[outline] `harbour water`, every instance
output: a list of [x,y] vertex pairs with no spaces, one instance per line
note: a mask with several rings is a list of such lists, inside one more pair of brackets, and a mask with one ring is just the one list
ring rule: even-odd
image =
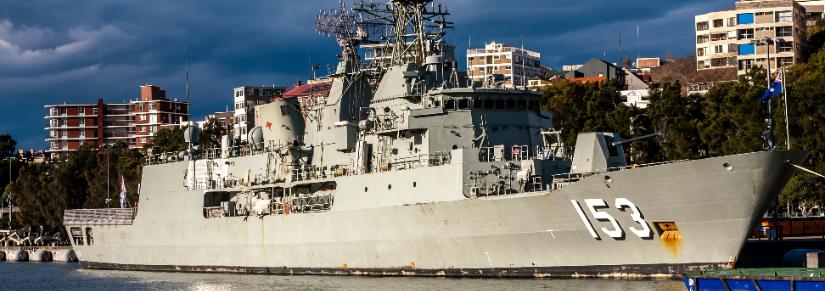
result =
[[80,268],[78,264],[66,263],[27,263],[1,262],[0,267],[0,290],[202,290],[206,291],[217,290],[601,290],[665,290],[670,291],[685,290],[682,282],[676,280],[666,281],[630,281],[587,279],[538,279],[534,280],[526,279],[456,279],[434,278],[384,278],[309,276],[286,276],[222,274],[170,273],[89,270]]

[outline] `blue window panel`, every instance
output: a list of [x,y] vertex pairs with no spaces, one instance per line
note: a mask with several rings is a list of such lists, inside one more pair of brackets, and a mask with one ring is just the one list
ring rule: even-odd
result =
[[763,291],[784,291],[791,290],[791,282],[789,281],[771,280],[758,280],[758,283]]
[[746,13],[744,14],[738,14],[737,16],[737,20],[738,24],[742,25],[745,24],[753,24],[754,22],[754,14],[750,13]]
[[711,291],[724,290],[728,290],[722,280],[718,278],[698,278],[696,284],[697,282],[697,291]]
[[751,43],[749,44],[739,44],[738,47],[738,54],[741,55],[750,55],[755,54],[755,44]]
[[726,281],[730,290],[754,291],[756,291],[761,290],[756,286],[755,281],[751,280],[735,279],[727,279]]
[[796,281],[796,286],[795,290],[800,291],[808,291],[821,290],[825,290],[825,282],[819,281]]

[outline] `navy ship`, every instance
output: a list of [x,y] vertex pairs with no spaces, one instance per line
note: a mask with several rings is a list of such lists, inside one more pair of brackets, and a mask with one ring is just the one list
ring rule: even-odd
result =
[[[66,210],[63,220],[82,266],[97,269],[285,274],[482,277],[669,277],[700,268],[732,268],[751,228],[784,186],[793,170],[789,163],[799,163],[806,155],[799,151],[766,151],[687,161],[673,161],[644,165],[627,165],[620,135],[607,132],[580,133],[573,148],[563,144],[549,113],[540,107],[542,96],[522,89],[501,87],[495,80],[474,85],[457,67],[454,47],[443,39],[452,24],[447,9],[426,0],[392,0],[385,3],[361,2],[352,7],[320,12],[316,20],[318,31],[335,37],[341,49],[328,94],[279,100],[255,107],[255,127],[245,145],[171,153],[149,153],[139,190],[139,208]],[[194,143],[195,128],[188,129],[187,140]],[[362,58],[361,50],[370,50],[369,62]]]

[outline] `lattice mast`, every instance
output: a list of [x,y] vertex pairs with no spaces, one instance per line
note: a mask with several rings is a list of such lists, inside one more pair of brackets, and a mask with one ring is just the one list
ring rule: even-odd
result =
[[338,9],[323,9],[317,14],[316,21],[316,30],[322,35],[334,37],[338,43],[342,48],[342,53],[341,60],[349,65],[351,71],[357,71],[360,61],[357,51],[359,44],[368,38],[365,30],[359,26],[357,18],[352,9],[348,9],[342,0],[340,0]]
[[411,61],[421,65],[429,53],[428,42],[434,43],[441,40],[446,33],[445,29],[452,28],[453,23],[446,20],[450,13],[440,5],[435,5],[432,0],[392,0],[385,4],[370,2],[361,2],[352,9],[359,14],[358,26],[364,28],[374,35],[378,35],[391,50],[391,65],[398,65]]

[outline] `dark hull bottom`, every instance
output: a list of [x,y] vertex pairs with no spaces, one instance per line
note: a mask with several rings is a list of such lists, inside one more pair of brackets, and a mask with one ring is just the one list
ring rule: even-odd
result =
[[565,267],[537,267],[486,269],[423,269],[399,268],[316,268],[262,267],[193,266],[151,265],[141,265],[89,262],[81,262],[82,267],[92,269],[135,271],[180,272],[264,274],[279,275],[319,275],[342,276],[367,276],[384,277],[401,276],[485,278],[654,278],[679,278],[687,272],[702,269],[725,269],[733,267],[731,263],[654,264],[632,265],[569,266]]

